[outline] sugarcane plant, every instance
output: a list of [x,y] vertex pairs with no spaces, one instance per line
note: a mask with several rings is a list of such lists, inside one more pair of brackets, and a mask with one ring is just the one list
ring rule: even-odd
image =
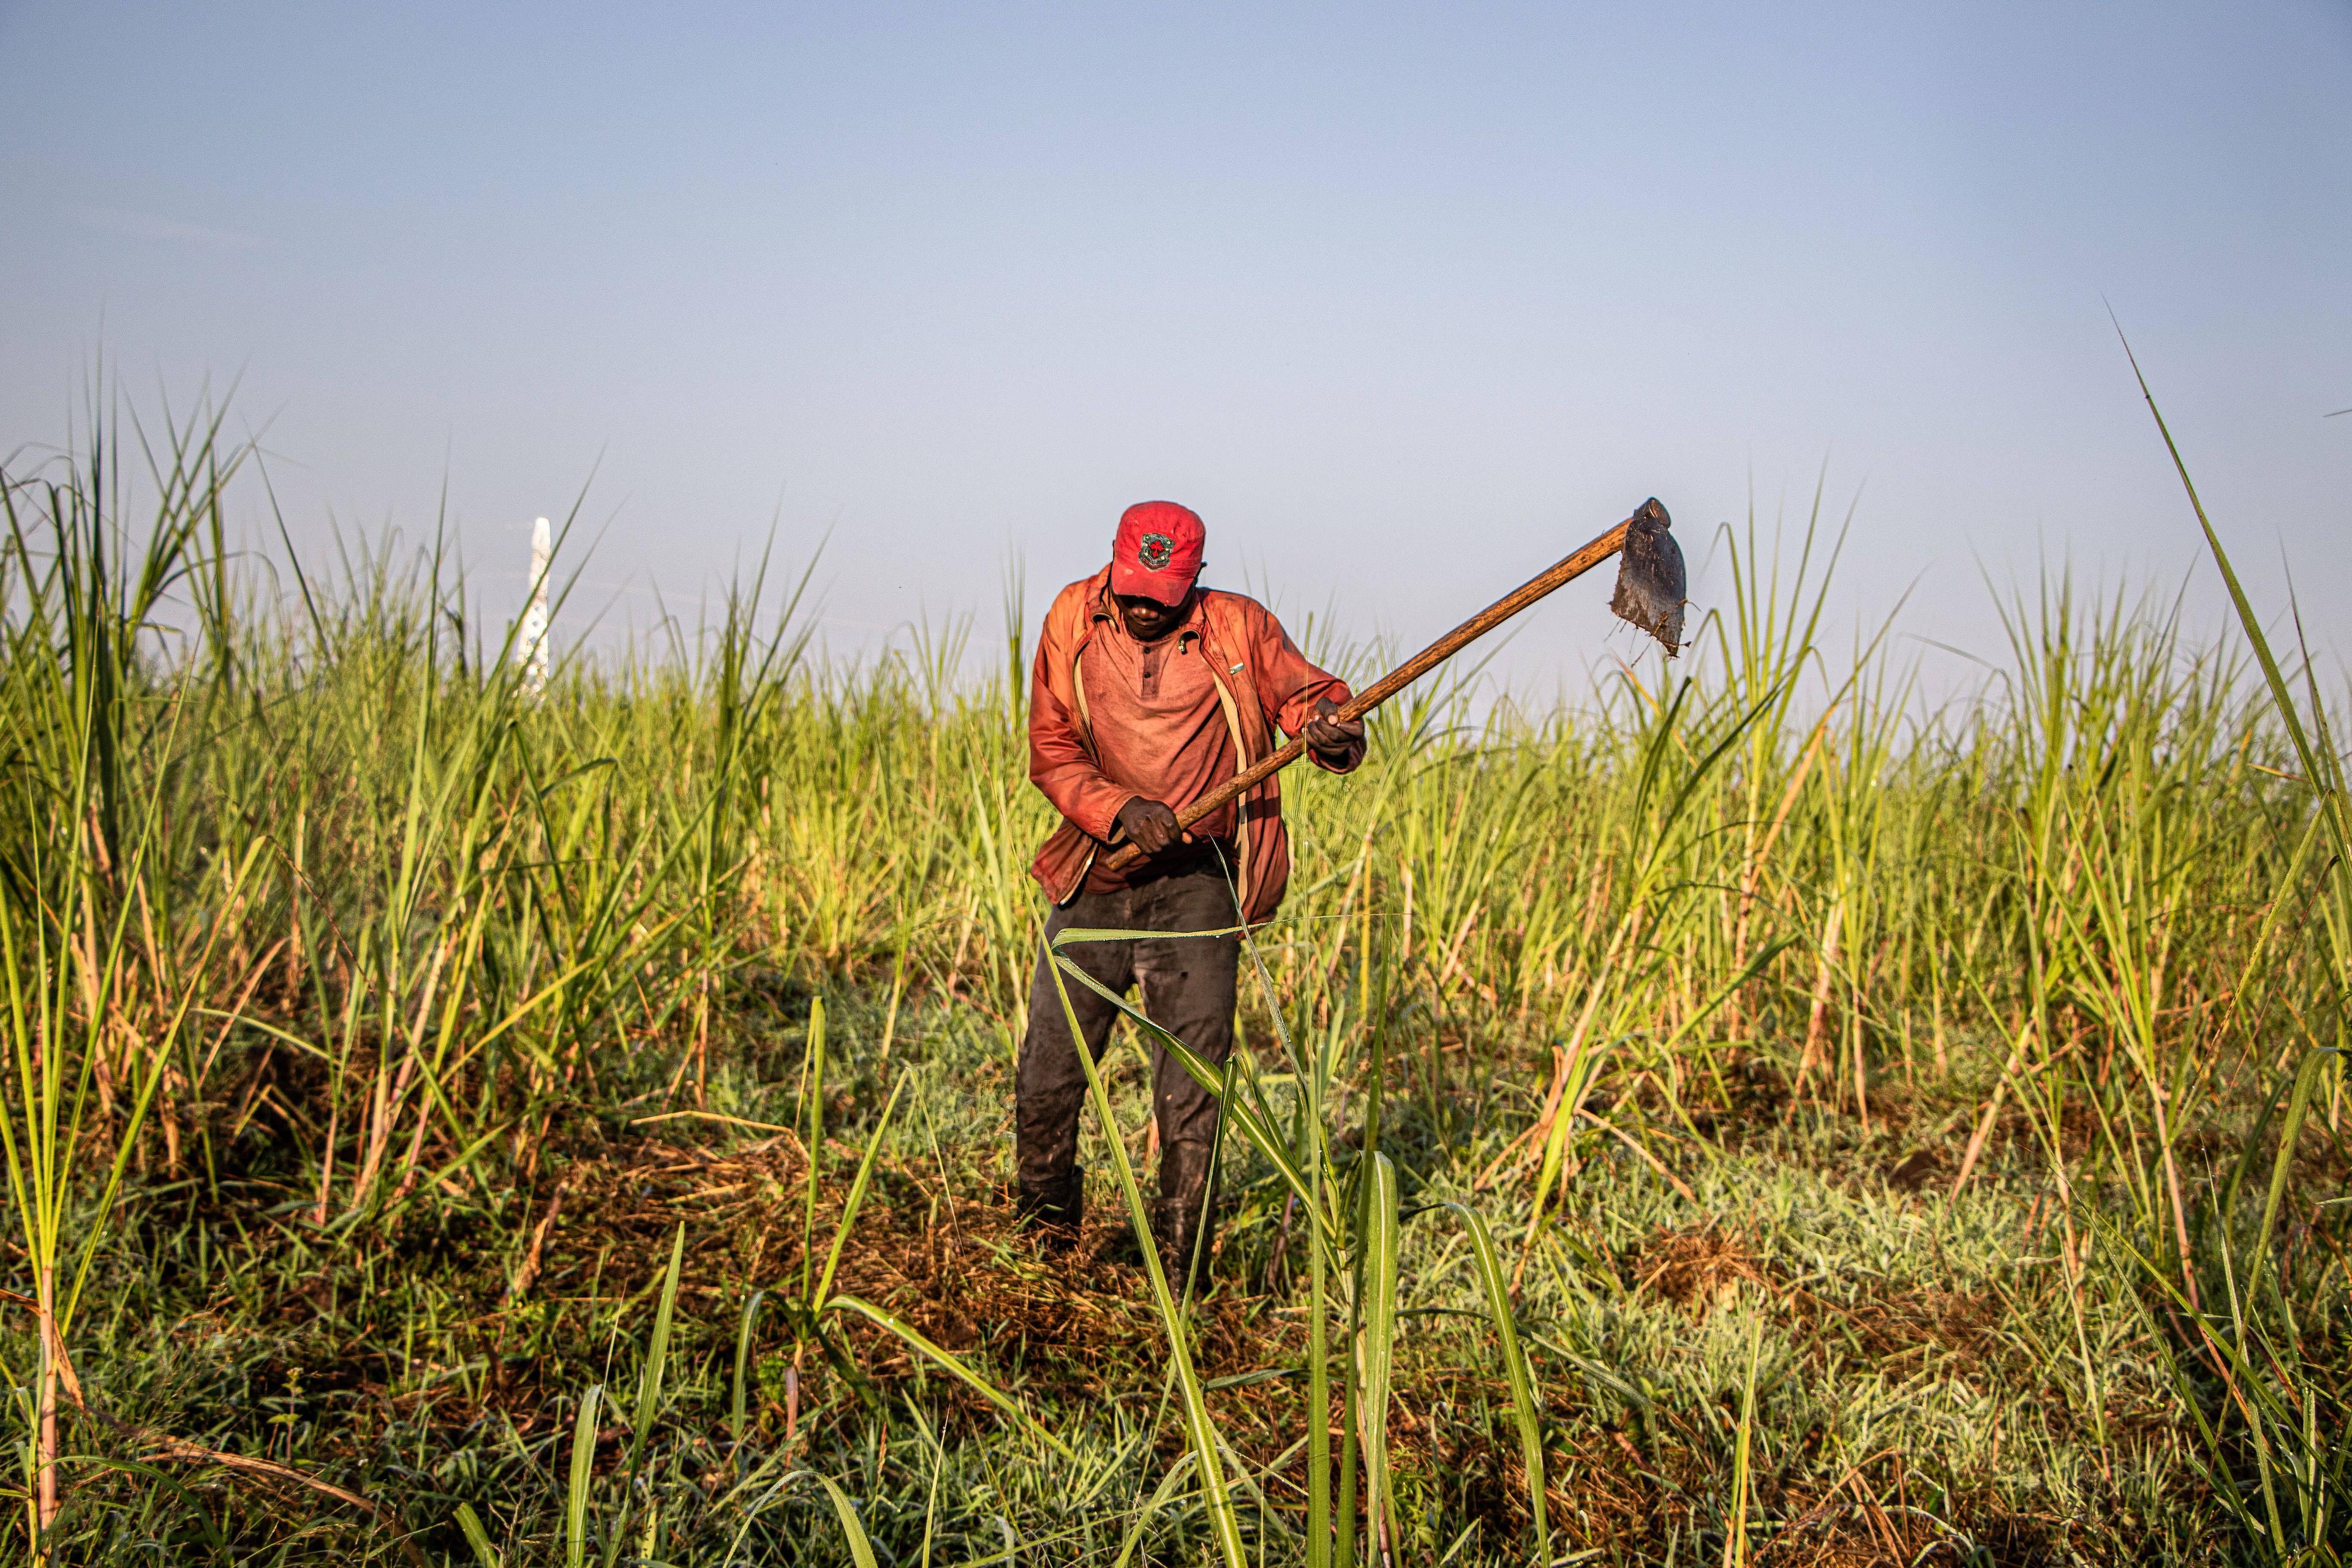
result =
[[[2352,1001],[2352,788],[2307,648],[2298,646],[2302,691],[2296,691],[2200,498],[2185,461],[2135,359],[2134,373],[2263,677],[2263,689],[2290,742],[2307,805],[2299,847],[2284,869],[2244,968],[2249,980],[2285,912],[2306,900],[2316,908],[2333,1004],[2321,1017],[2296,1016],[2302,1038],[2270,1076],[2214,1215],[2201,1216],[2204,1247],[2196,1245],[2173,1177],[2169,1234],[2147,1225],[2118,1238],[2158,1292],[2171,1333],[2153,1336],[2169,1350],[2176,1384],[2196,1426],[2202,1475],[2263,1561],[2286,1568],[2338,1568],[2352,1557],[2352,1405],[2314,1353],[2312,1340],[2326,1314],[2327,1279],[2343,1257],[2298,1267],[2283,1244],[2281,1225],[2305,1130],[2336,1143],[2338,1161],[2352,1152],[2328,1120],[2310,1114],[2330,1083],[2340,1098],[2347,1073],[2347,1001]],[[2246,1202],[2274,1125],[2276,1131],[2258,1210]],[[2158,1144],[2170,1178],[2170,1133],[2159,1126]],[[2168,1094],[2151,1085],[2151,1098],[2160,1107]]]
[[[71,1360],[72,1328],[131,1163],[215,963],[219,925],[173,949],[160,946],[140,914],[163,896],[150,885],[164,794],[142,784],[176,765],[186,734],[205,722],[199,703],[154,685],[142,647],[162,598],[189,577],[207,537],[218,556],[218,493],[238,459],[217,445],[217,424],[198,415],[145,451],[162,509],[142,553],[121,551],[110,450],[95,441],[87,469],[33,482],[0,480],[7,532],[0,543],[0,584],[22,610],[8,625],[0,707],[13,776],[0,796],[15,853],[0,865],[0,1051],[5,1051],[0,1134],[17,1236],[32,1289],[5,1293],[36,1320],[33,1375],[2,1365],[22,1430],[28,1554],[42,1562],[62,1503],[61,1403],[86,1409],[89,1400]],[[259,858],[257,846],[221,870],[215,884],[225,905],[241,898]]]
[[[1374,1031],[1370,1100],[1359,1149],[1344,1159],[1334,1127],[1334,1080],[1344,1065],[1336,1048],[1306,1053],[1273,1007],[1289,1080],[1296,1086],[1295,1114],[1286,1119],[1250,1052],[1237,1049],[1222,1064],[1210,1063],[1148,1015],[1086,973],[1066,951],[1076,944],[1168,934],[1070,927],[1045,944],[1058,1000],[1074,1038],[1082,1038],[1067,985],[1072,978],[1105,998],[1221,1102],[1219,1144],[1228,1125],[1269,1163],[1306,1220],[1307,1256],[1306,1563],[1312,1568],[1355,1563],[1360,1542],[1367,1563],[1391,1563],[1396,1549],[1393,1480],[1386,1432],[1397,1338],[1401,1205],[1397,1165],[1379,1146],[1378,1097],[1383,1072],[1381,1033]],[[1166,1342],[1192,1465],[1219,1557],[1227,1568],[1244,1568],[1247,1558],[1233,1499],[1236,1464],[1216,1425],[1193,1359],[1190,1321],[1200,1258],[1186,1259],[1183,1278],[1172,1281],[1155,1247],[1139,1248]],[[1520,1436],[1535,1562],[1545,1561],[1548,1535],[1539,1403],[1517,1329],[1499,1255],[1481,1217],[1463,1205],[1447,1205],[1469,1227]],[[1079,1051],[1092,1105],[1105,1132],[1112,1173],[1139,1239],[1152,1233],[1145,1199],[1121,1139],[1105,1076],[1088,1050]],[[1335,1470],[1330,1437],[1334,1393],[1341,1405],[1341,1449]],[[1247,927],[1238,926],[1186,935],[1253,941]],[[1166,1489],[1131,1523],[1139,1532]]]

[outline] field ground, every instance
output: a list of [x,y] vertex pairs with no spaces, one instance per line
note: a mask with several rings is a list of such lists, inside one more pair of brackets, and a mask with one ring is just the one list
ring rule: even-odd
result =
[[[591,1384],[627,1388],[676,1226],[688,1236],[654,1495],[677,1537],[730,1536],[746,1510],[740,1483],[783,1447],[837,1476],[867,1507],[866,1528],[901,1561],[972,1562],[1018,1543],[1021,1561],[1108,1561],[1126,1514],[1182,1446],[1164,1406],[1163,1338],[1123,1219],[1106,1220],[1100,1183],[1079,1261],[1048,1261],[1008,1223],[1009,1073],[1001,1043],[976,1021],[939,1007],[908,1019],[892,1054],[910,1079],[840,1284],[991,1367],[1081,1449],[1076,1465],[1039,1448],[870,1324],[845,1337],[883,1410],[814,1357],[787,1397],[793,1336],[772,1319],[754,1326],[746,1458],[728,1435],[736,1335],[752,1291],[789,1294],[799,1273],[807,1167],[799,1139],[685,1119],[633,1128],[623,1118],[659,1100],[667,1060],[651,1061],[638,1105],[572,1115],[513,1186],[421,1206],[383,1238],[323,1241],[306,1222],[299,1172],[268,1166],[150,1193],[92,1344],[124,1415],[313,1469],[397,1505],[461,1562],[448,1521],[462,1500],[526,1543],[561,1498],[578,1396]],[[1992,1156],[1958,1201],[1946,1194],[1971,1129],[1971,1099],[1884,1095],[1866,1132],[1853,1117],[1791,1109],[1778,1075],[1759,1062],[1706,1144],[1660,1138],[1656,1151],[1688,1194],[1622,1147],[1592,1149],[1521,1298],[1547,1412],[1552,1517],[1597,1562],[1717,1554],[1751,1323],[1759,1323],[1757,1509],[1783,1526],[1772,1555],[1790,1562],[2204,1560],[2210,1531],[2168,1369],[2126,1267],[2095,1253],[2086,1331],[2106,1431],[2094,1426],[2042,1163],[2021,1117],[1999,1124]],[[1412,1560],[1511,1558],[1528,1523],[1502,1382],[1459,1229],[1435,1209],[1408,1223],[1394,1454]],[[1264,1171],[1240,1181],[1197,1331],[1220,1426],[1255,1468],[1272,1532],[1296,1529],[1303,1327],[1278,1256],[1281,1210]],[[249,1543],[316,1532],[361,1548],[375,1535],[297,1488],[212,1479],[178,1522],[192,1551],[200,1511]],[[799,1030],[781,1020],[730,1048],[709,1102],[751,1121],[791,1121]],[[751,1561],[843,1560],[822,1495],[780,1496],[753,1524]],[[845,1080],[833,1110],[845,1141],[873,1121],[878,1009],[850,1003],[832,1014]],[[1408,1202],[1467,1192],[1504,1141],[1497,1130],[1448,1150],[1434,1127],[1394,1128],[1421,1182]],[[835,1142],[820,1175],[817,1237],[824,1243],[859,1151]],[[1119,1101],[1139,1159],[1149,1133],[1139,1054],[1122,1051]],[[1150,1542],[1155,1561],[1195,1556],[1178,1510]],[[1534,1109],[1524,1089],[1497,1089],[1496,1130],[1523,1125]],[[1528,1205],[1478,1194],[1496,1226],[1508,1233]],[[618,1464],[629,1435],[619,1417],[600,1436],[602,1462]],[[528,1258],[539,1266],[519,1300],[507,1293]]]
[[246,460],[197,420],[5,479],[0,865],[11,1314],[0,1326],[17,1465],[10,1542],[68,1563],[2341,1563],[2352,1537],[2343,1024],[2352,962],[2352,821],[2320,689],[2242,634],[2197,644],[2160,602],[2048,581],[2002,600],[2010,656],[1970,700],[1925,713],[1880,641],[1830,658],[1818,630],[1832,533],[1818,524],[1687,540],[1706,614],[1687,657],[1601,673],[1585,702],[1538,714],[1440,686],[1379,715],[1364,770],[1288,786],[1297,872],[1283,918],[1254,935],[1224,1157],[1226,1215],[1207,1289],[1188,1303],[1134,1244],[1127,1173],[1151,1171],[1140,1023],[1114,1037],[1085,1139],[1093,1214],[1076,1257],[1049,1260],[1008,1220],[1010,1079],[1042,912],[1023,866],[1048,822],[1022,773],[1023,645],[991,680],[959,679],[969,628],[944,628],[856,670],[813,662],[793,584],[755,575],[668,647],[604,665],[565,661],[534,695],[442,558],[383,542],[275,593],[222,540],[217,499]]

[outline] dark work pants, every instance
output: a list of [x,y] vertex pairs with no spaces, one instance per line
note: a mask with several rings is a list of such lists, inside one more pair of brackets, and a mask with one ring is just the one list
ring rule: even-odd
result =
[[[1232,1050],[1240,942],[1236,934],[1215,937],[1173,936],[1071,944],[1063,953],[1116,995],[1139,984],[1142,1012],[1210,1064],[1223,1065]],[[1087,1085],[1047,958],[1040,953],[1016,1072],[1018,1173],[1025,1200],[1075,1218],[1077,1206],[1076,1131]],[[1210,853],[1202,863],[1110,892],[1083,892],[1048,915],[1046,940],[1074,927],[1175,932],[1223,930],[1238,922],[1226,869]],[[1181,1209],[1196,1220],[1205,1197],[1218,1117],[1217,1100],[1150,1037],[1155,1110],[1161,1152],[1160,1184],[1163,1208]],[[1088,1051],[1098,1063],[1117,1013],[1109,1002],[1066,973],[1061,977]]]

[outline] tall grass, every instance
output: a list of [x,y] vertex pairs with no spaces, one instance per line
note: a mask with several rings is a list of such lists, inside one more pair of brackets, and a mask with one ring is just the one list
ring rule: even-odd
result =
[[[157,1431],[365,1490],[384,1510],[365,1551],[416,1532],[477,1560],[732,1562],[754,1549],[908,1560],[1013,1553],[1331,1563],[1797,1552],[1849,1526],[1886,1549],[1979,1551],[2035,1512],[2158,1555],[2224,1521],[2250,1560],[2339,1562],[2347,1541],[2343,1012],[2351,944],[2343,782],[2316,675],[2280,660],[2240,594],[2252,657],[2192,636],[2173,604],[2053,577],[2005,599],[2008,658],[1971,697],[1926,712],[1880,626],[1836,653],[1822,643],[1831,525],[1724,529],[1698,588],[1718,606],[1685,661],[1621,664],[1581,703],[1541,714],[1440,684],[1379,715],[1360,774],[1298,781],[1291,905],[1251,941],[1244,1048],[1223,1073],[1231,1215],[1207,1296],[1138,1255],[1157,1349],[1086,1400],[1056,1395],[1030,1342],[971,1325],[960,1350],[888,1247],[975,1233],[1007,1166],[1001,1120],[1043,913],[1021,868],[1049,821],[1024,778],[1017,598],[1004,676],[960,681],[960,626],[852,668],[811,659],[798,574],[761,569],[663,649],[562,660],[533,700],[446,552],[381,545],[271,584],[227,547],[221,497],[244,461],[205,415],[63,463],[6,474],[0,947],[9,983],[6,1152],[29,1336],[3,1337],[31,1548],[131,1556],[166,1539],[226,1561],[295,1530],[293,1497],[239,1514],[203,1469],[132,1497]],[[282,1355],[247,1375],[287,1419],[178,1387],[154,1333],[260,1342],[299,1299],[374,1359],[337,1384],[367,1438],[309,1425]],[[583,1217],[693,1141],[730,1165],[727,1203],[792,1183],[756,1237],[666,1215],[656,1243]],[[1117,1051],[1090,1084],[1102,1163],[1139,1227],[1140,1088]],[[1975,1303],[2000,1329],[1874,1330],[1893,1298]],[[1041,1268],[1013,1236],[957,1255],[999,1281]],[[1265,1364],[1215,1372],[1229,1305],[1254,1324]],[[544,1374],[558,1417],[502,1392]],[[1942,1399],[1990,1400],[1955,1427]]]

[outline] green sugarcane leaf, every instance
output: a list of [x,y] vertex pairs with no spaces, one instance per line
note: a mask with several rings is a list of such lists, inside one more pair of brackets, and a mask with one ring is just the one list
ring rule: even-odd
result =
[[730,1430],[732,1442],[740,1449],[746,1423],[746,1379],[749,1353],[757,1316],[764,1298],[764,1291],[754,1291],[746,1303],[740,1321],[731,1385]]
[[843,1527],[856,1568],[877,1568],[877,1562],[872,1546],[853,1503],[844,1491],[831,1478],[820,1473],[810,1472],[826,1493]]
[[836,1226],[827,1258],[812,1299],[820,1301],[828,1299],[846,1240],[867,1192],[874,1168],[906,1079],[903,1071],[896,1080],[868,1142]]
[[603,1392],[601,1385],[592,1385],[583,1397],[576,1419],[570,1460],[566,1513],[566,1568],[583,1568],[585,1555],[596,1436],[595,1411]]
[[[1339,1234],[1318,1202],[1288,1140],[1279,1134],[1265,1106],[1230,1093],[1224,1073],[1120,995],[1109,990],[1058,951],[1073,941],[1129,940],[1168,933],[1071,930],[1058,934],[1051,944],[1055,967],[1110,1003],[1119,1013],[1159,1041],[1195,1082],[1220,1099],[1250,1144],[1265,1155],[1286,1184],[1301,1200],[1327,1243],[1337,1243]],[[1178,934],[1210,936],[1230,934],[1220,931]],[[1252,1088],[1255,1089],[1255,1073],[1246,1068]]]
[[1146,1526],[1171,1500],[1193,1464],[1192,1456],[1188,1452],[1179,1457],[1163,1476],[1151,1495],[1133,1515],[1113,1568],[1126,1568],[1140,1541]]
[[823,1311],[845,1310],[856,1313],[896,1335],[910,1348],[963,1383],[1066,1458],[1076,1461],[1076,1454],[1011,1397],[979,1374],[959,1358],[889,1312],[854,1296],[845,1294],[833,1297],[825,1305]]
[[1452,1202],[1445,1205],[1464,1215],[1510,1387],[1515,1420],[1521,1440],[1537,1562],[1548,1561],[1549,1535],[1539,1402],[1511,1308],[1507,1278],[1501,1265],[1492,1237],[1482,1216],[1465,1205]]
[[[1156,1248],[1147,1238],[1141,1247],[1148,1279],[1167,1336],[1170,1361],[1181,1394],[1190,1446],[1202,1481],[1202,1494],[1213,1536],[1227,1568],[1245,1568],[1246,1561],[1214,1426],[1209,1415],[1191,1353],[1184,1314],[1172,1294]],[[1118,1119],[1105,1081],[1089,1050],[1079,1049],[1076,1054],[1087,1079],[1089,1097],[1101,1127],[1114,1134],[1106,1138],[1111,1164],[1139,1239],[1151,1237],[1150,1216],[1122,1140],[1115,1135]],[[1047,965],[1072,1038],[1083,1037],[1059,963]]]
[[503,1557],[493,1546],[476,1510],[467,1503],[460,1502],[456,1510],[456,1518],[461,1531],[474,1552],[480,1568],[503,1568]]
[[[2321,1047],[2307,1051],[2296,1070],[2272,1171],[2254,1253],[2254,1268],[2259,1271],[2268,1260],[2270,1242],[2284,1194],[2297,1143],[2321,1070],[2329,1057],[2337,1053],[2334,1047]],[[2262,1276],[2257,1272],[2254,1277],[2257,1286]]]
[[652,1429],[664,1373],[681,1268],[685,1227],[682,1221],[676,1232],[659,1298],[654,1329],[637,1393],[629,1456],[625,1474],[621,1511],[606,1539],[603,1560],[607,1568],[616,1562],[634,1501],[635,1483]]
[[1397,1298],[1401,1234],[1398,1182],[1394,1165],[1385,1153],[1373,1153],[1363,1189],[1363,1323],[1359,1354],[1363,1391],[1360,1417],[1365,1464],[1367,1514],[1374,1540],[1386,1533],[1393,1506],[1386,1428],[1398,1319]]

